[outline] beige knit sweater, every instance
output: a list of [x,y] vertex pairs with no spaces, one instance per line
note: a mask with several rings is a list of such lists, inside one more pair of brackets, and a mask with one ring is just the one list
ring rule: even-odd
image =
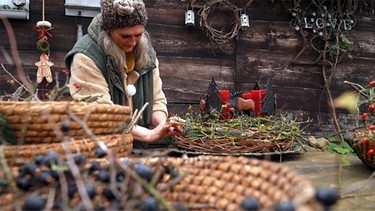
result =
[[[71,76],[69,85],[71,94],[73,98],[79,100],[88,97],[98,97],[95,102],[109,104],[113,104],[110,97],[108,85],[105,79],[100,70],[96,65],[94,61],[85,55],[81,53],[74,54],[74,57],[71,66]],[[162,89],[162,82],[160,76],[158,58],[155,62],[156,66],[153,70],[153,111],[163,111],[168,115],[167,105],[167,101],[164,93]],[[136,71],[132,71],[128,73],[123,72],[124,84],[124,88],[129,84],[134,84],[139,77],[139,75]],[[126,95],[126,105],[133,108],[132,103],[132,97]]]

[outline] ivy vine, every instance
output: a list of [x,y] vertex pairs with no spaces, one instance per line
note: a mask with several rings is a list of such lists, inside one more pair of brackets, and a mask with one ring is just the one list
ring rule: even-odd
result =
[[[333,106],[333,99],[330,88],[333,79],[339,69],[339,65],[343,58],[347,58],[354,59],[353,55],[358,51],[358,45],[351,41],[347,36],[356,25],[356,13],[373,4],[370,0],[293,0],[293,7],[289,9],[293,18],[290,24],[297,31],[301,34],[304,42],[304,46],[309,45],[320,54],[314,62],[322,67],[321,71],[324,82],[321,98],[323,98],[323,94],[326,93],[328,103],[329,113],[333,121],[333,125],[336,132],[340,134],[341,129],[336,116],[336,111]],[[296,58],[305,50],[302,49]]]

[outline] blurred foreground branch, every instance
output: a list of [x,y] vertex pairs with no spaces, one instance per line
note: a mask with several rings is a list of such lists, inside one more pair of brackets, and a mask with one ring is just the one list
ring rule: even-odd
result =
[[0,19],[1,19],[4,25],[9,38],[11,53],[13,58],[14,64],[16,67],[17,75],[20,81],[26,86],[27,90],[30,94],[32,97],[34,94],[34,90],[33,86],[31,82],[27,80],[24,70],[22,66],[22,62],[19,53],[17,49],[17,43],[15,37],[15,35],[10,23],[6,17],[2,15],[0,15]]

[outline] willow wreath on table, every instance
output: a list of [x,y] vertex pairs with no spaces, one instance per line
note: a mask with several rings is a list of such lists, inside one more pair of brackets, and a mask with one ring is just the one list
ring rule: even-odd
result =
[[185,118],[186,122],[183,127],[183,134],[175,139],[171,142],[173,150],[178,151],[185,151],[194,154],[204,154],[208,153],[221,154],[265,154],[278,154],[291,153],[294,151],[302,149],[304,137],[304,133],[301,127],[310,121],[298,122],[292,114],[280,114],[276,116],[257,117],[253,117],[245,115],[236,117],[231,119],[219,120],[213,119],[202,121],[199,116],[196,118],[190,115]]
[[[207,35],[210,39],[211,40],[220,45],[224,44],[233,38],[236,37],[240,28],[240,20],[238,15],[238,11],[236,6],[230,2],[226,0],[214,0],[210,2],[204,5],[204,6],[200,11],[200,17],[201,17],[200,21],[202,29]],[[210,22],[208,18],[211,12],[214,8],[219,8],[217,7],[222,6],[227,8],[231,11],[233,12],[233,16],[234,16],[232,29],[230,31],[226,32],[222,29],[216,29],[212,27]]]
[[177,137],[173,144],[177,147],[186,150],[193,152],[212,153],[236,154],[239,153],[267,153],[284,152],[292,149],[293,145],[296,141],[294,137],[287,137],[278,139],[277,134],[272,133],[268,132],[269,133],[264,133],[254,134],[254,136],[246,138],[240,137],[232,137],[224,138],[220,137],[216,138],[198,137],[188,138],[190,137]]

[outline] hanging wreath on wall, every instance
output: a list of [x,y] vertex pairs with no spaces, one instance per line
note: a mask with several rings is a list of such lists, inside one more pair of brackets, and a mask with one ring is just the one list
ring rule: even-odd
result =
[[37,49],[40,51],[44,53],[46,53],[50,50],[50,46],[48,41],[45,39],[40,39],[37,43]]
[[[212,41],[213,41],[219,45],[224,44],[233,38],[236,37],[240,28],[240,21],[239,17],[238,8],[232,3],[226,0],[214,0],[205,4],[202,8],[199,13],[200,17],[200,21],[202,29],[210,39]],[[232,27],[231,30],[217,29],[213,27],[209,19],[209,16],[212,11],[217,8],[224,8],[228,10],[233,13],[233,21],[231,24]]]

